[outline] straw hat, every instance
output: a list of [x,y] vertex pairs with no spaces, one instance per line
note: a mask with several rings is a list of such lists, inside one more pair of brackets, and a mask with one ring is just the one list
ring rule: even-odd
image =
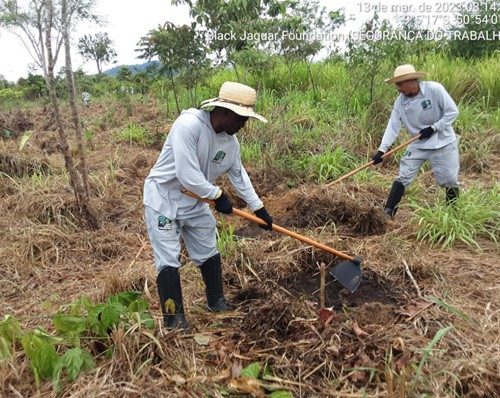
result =
[[390,83],[397,83],[402,82],[407,80],[418,79],[425,77],[425,72],[416,72],[414,66],[409,64],[405,64],[407,65],[402,65],[397,67],[394,72],[394,78],[386,79],[385,82]]
[[267,120],[262,116],[256,113],[254,110],[256,99],[256,91],[252,88],[243,84],[232,82],[224,82],[220,89],[218,97],[206,100],[201,103],[201,109],[214,106],[227,108],[242,116],[251,117],[255,118],[267,124]]

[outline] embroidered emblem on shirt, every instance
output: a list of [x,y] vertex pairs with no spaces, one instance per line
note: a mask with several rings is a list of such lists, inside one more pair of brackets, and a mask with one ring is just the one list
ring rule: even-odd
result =
[[226,155],[227,154],[223,151],[221,150],[217,152],[212,162],[219,164],[221,164],[224,159]]
[[158,218],[158,229],[161,230],[171,230],[172,228],[172,221],[165,216],[164,215],[160,215]]
[[422,108],[425,110],[432,109],[432,105],[430,100],[423,100],[421,103]]

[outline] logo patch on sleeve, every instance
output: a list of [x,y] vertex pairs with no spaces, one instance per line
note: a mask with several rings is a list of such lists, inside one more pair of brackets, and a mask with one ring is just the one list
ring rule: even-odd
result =
[[223,151],[221,150],[217,152],[213,160],[211,161],[217,164],[221,164],[224,159],[226,155],[227,154]]

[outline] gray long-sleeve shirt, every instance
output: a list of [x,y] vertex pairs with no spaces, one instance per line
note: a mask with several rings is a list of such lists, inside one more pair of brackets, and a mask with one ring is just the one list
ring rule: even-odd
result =
[[169,134],[158,159],[145,181],[144,188],[144,204],[163,214],[170,219],[183,219],[192,217],[202,213],[208,205],[181,193],[182,186],[203,198],[213,199],[220,190],[214,183],[219,176],[226,172],[237,193],[247,204],[252,212],[262,206],[262,202],[257,195],[241,162],[240,146],[236,136],[232,136],[222,132],[217,134],[211,127],[209,111],[194,109],[188,109],[179,116],[172,126]]
[[417,135],[423,129],[430,126],[434,128],[435,132],[429,139],[417,140],[411,144],[412,147],[422,149],[435,149],[440,148],[456,140],[456,136],[452,126],[452,124],[457,117],[459,112],[457,107],[453,100],[442,85],[436,82],[430,81],[419,81],[420,92],[414,97],[410,97],[400,94],[396,100],[379,149],[381,151],[386,152],[396,139],[400,131],[403,124],[412,136]]

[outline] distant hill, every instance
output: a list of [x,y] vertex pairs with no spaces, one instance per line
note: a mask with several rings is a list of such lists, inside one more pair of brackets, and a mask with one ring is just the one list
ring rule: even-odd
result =
[[161,65],[159,61],[149,61],[141,64],[129,65],[119,65],[105,71],[103,71],[103,74],[110,76],[116,76],[121,68],[124,67],[128,67],[131,71],[134,75],[135,74],[147,68],[152,65],[160,66]]

